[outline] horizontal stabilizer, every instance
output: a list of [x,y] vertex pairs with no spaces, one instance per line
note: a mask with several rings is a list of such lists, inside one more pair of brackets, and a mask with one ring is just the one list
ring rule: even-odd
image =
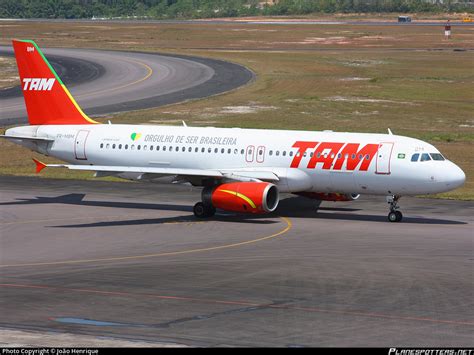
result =
[[55,139],[40,137],[21,136],[11,135],[0,135],[0,138],[14,139],[27,140],[31,141],[48,142],[53,142],[54,140]]
[[43,169],[47,167],[47,165],[40,161],[34,158],[33,159],[34,163],[35,161],[36,167],[36,172],[37,174],[41,172]]

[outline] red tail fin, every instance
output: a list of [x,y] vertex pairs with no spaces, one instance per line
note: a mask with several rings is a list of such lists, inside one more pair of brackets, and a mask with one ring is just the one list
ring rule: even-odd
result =
[[33,41],[27,40],[12,40],[13,44],[28,116],[29,124],[35,125],[87,124],[98,123],[89,118],[80,108],[39,48]]

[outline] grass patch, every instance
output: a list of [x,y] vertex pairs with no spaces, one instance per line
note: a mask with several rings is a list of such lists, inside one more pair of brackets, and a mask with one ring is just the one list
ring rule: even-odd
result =
[[19,85],[19,78],[15,60],[13,57],[0,57],[0,90],[3,89],[14,86]]

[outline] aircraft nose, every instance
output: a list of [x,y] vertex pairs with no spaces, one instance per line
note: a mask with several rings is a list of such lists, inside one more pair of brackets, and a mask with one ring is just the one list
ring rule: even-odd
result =
[[452,163],[447,172],[447,175],[446,184],[453,189],[462,186],[464,183],[466,178],[465,174],[461,168],[456,165]]

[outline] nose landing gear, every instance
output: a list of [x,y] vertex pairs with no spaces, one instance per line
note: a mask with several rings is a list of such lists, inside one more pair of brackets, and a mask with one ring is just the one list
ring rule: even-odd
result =
[[397,209],[399,208],[398,203],[400,196],[396,195],[392,195],[394,196],[387,196],[387,202],[390,206],[390,211],[388,215],[388,220],[391,222],[399,222],[402,220],[403,216],[401,212]]

